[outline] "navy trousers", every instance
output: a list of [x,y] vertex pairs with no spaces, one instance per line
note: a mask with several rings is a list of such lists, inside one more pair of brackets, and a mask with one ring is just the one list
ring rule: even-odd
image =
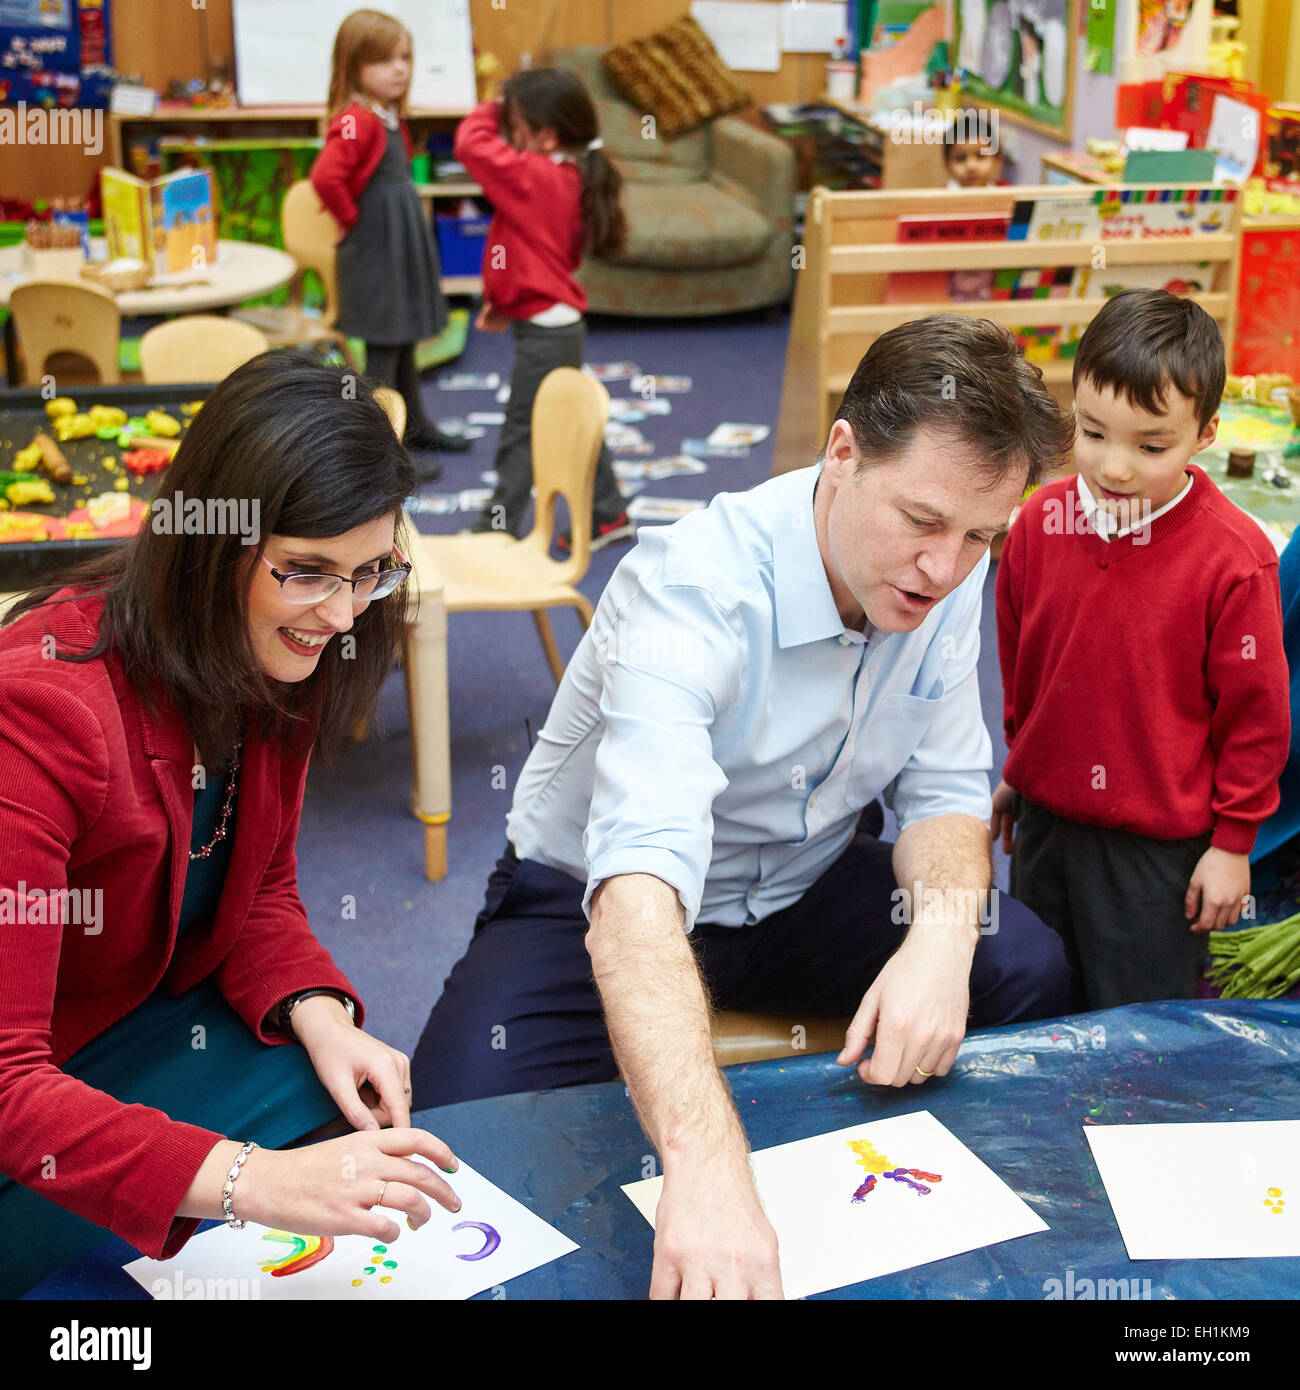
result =
[[[617,1073],[585,944],[584,883],[532,860],[518,860],[509,846],[488,881],[485,903],[466,954],[455,966],[430,1014],[412,1061],[413,1110],[508,1093],[612,1080]],[[690,938],[716,1008],[824,1018],[850,1016],[908,929],[896,921],[891,843],[879,841],[880,807],[872,806],[846,850],[798,902],[746,928],[697,924]],[[1023,905],[999,892],[993,933],[981,935],[971,973],[971,1027],[988,1027],[1063,1014],[1071,984],[1062,939]]]

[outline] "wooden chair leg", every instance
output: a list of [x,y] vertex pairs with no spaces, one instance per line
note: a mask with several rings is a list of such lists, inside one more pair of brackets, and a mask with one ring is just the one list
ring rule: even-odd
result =
[[350,738],[352,742],[360,744],[365,742],[368,734],[368,717],[363,717],[356,722],[350,731]]
[[549,665],[557,686],[562,682],[564,667],[547,614],[543,609],[532,609],[535,624]]
[[591,604],[583,595],[579,594],[573,605],[579,617],[584,632],[590,625],[594,617],[594,610]]
[[437,824],[425,824],[426,880],[433,882],[443,881],[447,873],[447,845],[446,841],[447,823],[444,821]]

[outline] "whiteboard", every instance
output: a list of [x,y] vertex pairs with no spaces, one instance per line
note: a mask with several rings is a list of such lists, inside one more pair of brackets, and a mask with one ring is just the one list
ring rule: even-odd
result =
[[[327,99],[334,37],[342,20],[358,6],[357,0],[233,0],[237,90],[241,105],[323,105]],[[477,102],[473,60],[469,0],[385,0],[378,6],[404,23],[413,37],[413,69],[408,105],[414,108],[472,108]]]

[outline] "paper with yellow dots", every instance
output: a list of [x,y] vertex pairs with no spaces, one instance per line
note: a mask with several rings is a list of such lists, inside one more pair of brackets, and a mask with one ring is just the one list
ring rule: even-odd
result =
[[1300,1256],[1300,1121],[1270,1121],[1089,1125],[1083,1127],[1131,1260]]
[[[801,1298],[1048,1229],[1045,1223],[1021,1198],[927,1110],[855,1126],[753,1152],[751,1165],[758,1194],[779,1241],[782,1284],[786,1298]],[[622,1189],[653,1227],[663,1177],[625,1185]]]

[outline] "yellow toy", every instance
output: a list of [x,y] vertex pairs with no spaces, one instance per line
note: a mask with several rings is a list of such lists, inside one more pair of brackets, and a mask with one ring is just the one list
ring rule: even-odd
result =
[[177,420],[164,412],[155,410],[147,413],[145,417],[147,428],[155,435],[166,438],[174,438],[180,434],[181,426]]
[[40,463],[42,459],[42,452],[39,443],[34,443],[16,452],[13,459],[13,470],[19,472],[28,472],[34,470]]
[[126,411],[120,408],[95,403],[90,409],[88,413],[90,417],[95,423],[96,430],[103,428],[122,428],[127,422],[128,417]]
[[35,503],[53,503],[55,499],[53,491],[49,483],[42,478],[11,483],[6,489],[6,497],[13,507],[20,508]]
[[88,437],[96,433],[97,427],[91,415],[83,413],[68,415],[61,415],[53,419],[52,427],[59,442]]
[[56,397],[46,402],[45,409],[47,414],[52,420],[58,417],[76,414],[76,403],[72,398],[64,397]]

